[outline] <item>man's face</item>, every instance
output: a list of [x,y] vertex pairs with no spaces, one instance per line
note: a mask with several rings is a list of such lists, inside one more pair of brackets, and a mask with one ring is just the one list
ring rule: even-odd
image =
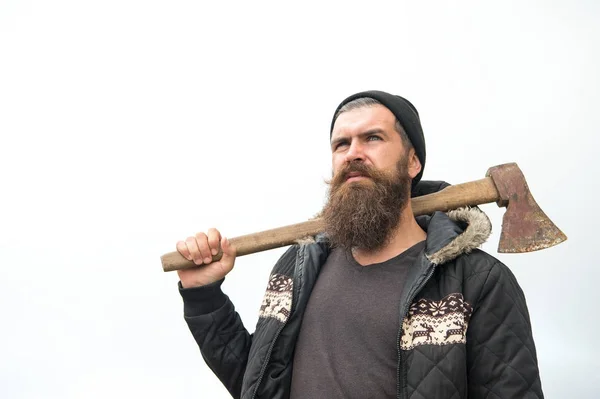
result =
[[[390,110],[380,104],[372,106],[363,107],[342,113],[337,119],[333,128],[331,141],[332,159],[332,167],[334,176],[351,162],[359,162],[387,173],[395,173],[398,162],[402,156],[414,157],[414,150],[407,155],[400,136],[395,127],[396,118]],[[411,178],[415,177],[420,169],[420,164],[418,168],[409,158],[408,167],[408,172]],[[368,179],[358,173],[351,173],[346,180],[348,183]]]
[[384,106],[374,106],[354,110],[340,115],[336,121],[332,135],[333,173],[327,202],[322,213],[325,224],[325,229],[332,245],[348,248],[360,248],[368,250],[377,250],[387,243],[401,218],[401,211],[405,208],[410,197],[411,180],[421,169],[413,149],[406,153],[400,135],[395,129],[395,116]]

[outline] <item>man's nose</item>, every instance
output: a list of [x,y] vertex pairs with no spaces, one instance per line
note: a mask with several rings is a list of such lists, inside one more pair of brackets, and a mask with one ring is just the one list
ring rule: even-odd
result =
[[349,163],[349,162],[358,161],[363,161],[364,159],[364,155],[363,148],[362,144],[357,141],[353,141],[350,145],[347,152],[346,151],[345,161]]

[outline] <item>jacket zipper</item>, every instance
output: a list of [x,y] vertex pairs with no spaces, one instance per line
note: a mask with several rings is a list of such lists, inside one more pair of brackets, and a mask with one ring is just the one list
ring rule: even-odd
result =
[[266,371],[266,368],[269,362],[272,350],[273,350],[275,343],[278,338],[278,337],[285,326],[285,322],[277,331],[271,344],[268,350],[265,361],[261,370],[256,387],[251,398],[252,399],[256,397],[258,389],[259,389],[261,382]]
[[[290,310],[290,314],[284,323],[280,326],[275,335],[270,345],[263,365],[261,369],[257,383],[251,398],[252,399],[256,398],[257,393],[261,383],[267,367],[269,363],[271,354],[277,340],[281,332],[287,324],[287,322],[293,313],[295,309],[296,304],[297,300],[297,288],[299,284],[295,281],[294,281],[292,297],[292,305]],[[299,252],[303,252],[302,246],[299,251],[297,256],[305,256]],[[297,275],[296,270],[295,270],[293,275]]]
[[[415,290],[413,295],[408,299],[404,308],[401,313],[400,325],[400,329],[398,333],[397,342],[398,361],[397,370],[397,399],[402,399],[401,387],[403,383],[407,378],[407,372],[405,367],[402,367],[402,356],[401,343],[403,324],[405,318],[413,301],[416,296],[430,279],[434,272],[437,264],[432,263],[429,272],[426,276],[420,283]],[[400,378],[401,368],[402,370],[402,381]]]

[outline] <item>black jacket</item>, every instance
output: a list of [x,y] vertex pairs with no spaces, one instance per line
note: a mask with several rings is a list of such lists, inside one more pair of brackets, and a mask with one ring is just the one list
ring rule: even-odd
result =
[[[402,327],[398,334],[398,366],[397,397],[417,399],[428,398],[543,398],[530,322],[524,295],[511,271],[495,258],[477,249],[489,236],[491,227],[486,215],[474,207],[417,218],[418,223],[427,231],[426,247],[408,274],[398,312]],[[289,398],[294,350],[305,308],[318,274],[330,251],[326,238],[318,237],[315,242],[291,246],[273,268],[255,331],[251,336],[244,327],[230,300],[220,289],[222,281],[207,286],[191,289],[180,289],[184,302],[184,316],[207,364],[235,398]]]

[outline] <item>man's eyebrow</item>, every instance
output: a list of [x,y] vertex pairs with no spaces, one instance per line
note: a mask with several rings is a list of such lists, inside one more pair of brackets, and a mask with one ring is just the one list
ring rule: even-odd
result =
[[[380,134],[384,135],[386,134],[384,130],[379,128],[375,128],[359,133],[357,136],[361,138],[375,134]],[[341,142],[347,141],[348,137],[345,136],[341,136],[331,141],[331,146],[337,145]]]
[[337,138],[332,140],[331,142],[331,146],[333,147],[342,142],[347,141],[347,138],[343,136],[341,137],[337,137]]

